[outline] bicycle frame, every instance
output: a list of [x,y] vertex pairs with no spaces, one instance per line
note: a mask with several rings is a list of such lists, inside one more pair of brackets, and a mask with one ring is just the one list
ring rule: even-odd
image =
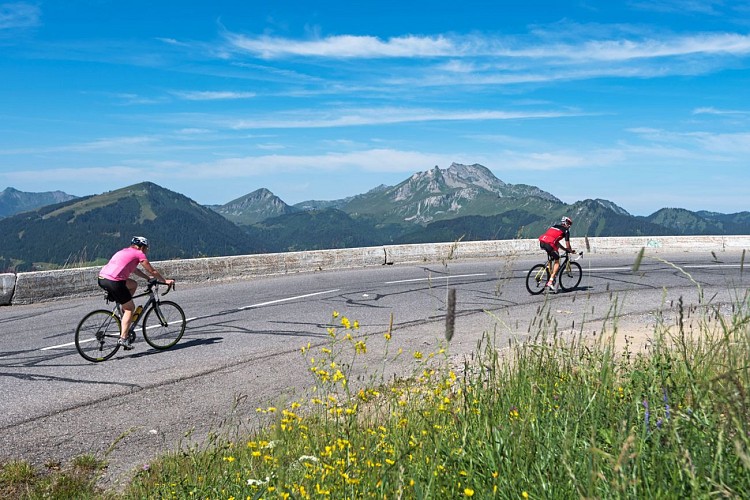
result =
[[[149,298],[142,306],[142,311],[138,317],[133,321],[129,327],[129,333],[134,334],[136,327],[150,307],[153,307],[159,319],[160,323],[165,326],[166,321],[161,312],[158,306],[160,299],[158,292],[158,287],[155,291],[155,288],[162,283],[155,282],[157,283],[149,283],[145,291],[132,297],[133,302],[138,298],[149,296]],[[122,319],[122,309],[120,304],[116,303],[113,309],[113,314],[117,314]],[[169,292],[169,288],[168,288],[164,295],[165,295]]]
[[[539,269],[535,277],[537,280],[541,280],[546,272],[551,276],[554,268],[554,259],[549,256],[545,267]],[[565,252],[565,256],[562,258],[563,262],[561,262],[557,273],[564,272],[570,272],[570,254],[567,252]]]

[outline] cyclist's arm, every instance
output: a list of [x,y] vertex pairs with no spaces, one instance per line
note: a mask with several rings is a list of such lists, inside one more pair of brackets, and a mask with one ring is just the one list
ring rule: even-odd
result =
[[[164,278],[162,274],[152,266],[147,259],[141,262],[141,265],[145,268],[147,272],[151,274],[151,277],[155,278],[161,282],[168,284],[173,284],[175,281]],[[150,277],[146,275],[146,279],[150,279]]]
[[565,235],[565,244],[567,252],[575,254],[576,253],[572,248],[570,241],[570,235],[568,230],[566,230]]
[[147,274],[136,268],[133,272],[133,274],[135,274],[140,277],[146,280],[150,279],[150,278]]

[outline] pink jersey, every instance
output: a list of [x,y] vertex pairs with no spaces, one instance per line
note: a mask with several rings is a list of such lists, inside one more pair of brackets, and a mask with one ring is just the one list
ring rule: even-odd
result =
[[102,268],[99,274],[102,278],[108,279],[114,281],[124,281],[128,279],[131,273],[135,270],[139,263],[147,259],[146,255],[140,250],[136,248],[128,247],[116,252],[108,263]]

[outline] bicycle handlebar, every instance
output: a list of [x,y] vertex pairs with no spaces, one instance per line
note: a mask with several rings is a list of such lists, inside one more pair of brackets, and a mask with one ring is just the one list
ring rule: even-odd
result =
[[567,249],[563,248],[566,254],[571,254],[575,255],[577,254],[578,256],[576,260],[577,260],[583,257],[584,253],[583,251],[576,251],[568,252]]
[[152,279],[148,281],[148,286],[149,290],[153,288],[154,286],[159,285],[167,285],[167,290],[161,295],[167,295],[170,291],[172,289],[176,289],[176,283],[168,284],[165,282],[161,282],[155,279]]

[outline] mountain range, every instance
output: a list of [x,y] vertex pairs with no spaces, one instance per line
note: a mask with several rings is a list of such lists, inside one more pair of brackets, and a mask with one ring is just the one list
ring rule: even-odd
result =
[[129,242],[130,235],[147,235],[152,242],[150,257],[154,260],[412,243],[523,238],[534,238],[564,214],[574,218],[572,236],[629,236],[750,234],[750,211],[732,214],[664,208],[647,217],[635,216],[608,200],[591,199],[569,204],[534,186],[504,183],[483,166],[454,164],[446,169],[435,168],[414,174],[395,186],[381,185],[365,193],[339,200],[303,202],[290,206],[266,189],[260,189],[222,205],[204,206],[180,194],[147,182],[97,195],[78,198],[62,193],[23,193],[10,187],[0,194],[0,234],[4,235],[0,251],[0,271],[21,271],[100,264]]

